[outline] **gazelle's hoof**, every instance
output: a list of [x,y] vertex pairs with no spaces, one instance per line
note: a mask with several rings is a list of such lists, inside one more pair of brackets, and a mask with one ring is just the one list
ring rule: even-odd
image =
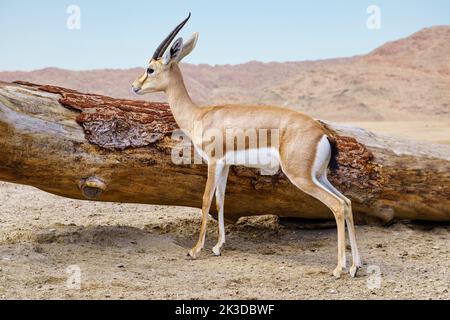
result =
[[350,276],[354,278],[354,276],[355,278],[359,269],[359,267],[355,265],[351,266],[351,267],[349,271]]
[[194,249],[192,249],[187,253],[187,257],[188,256],[193,259],[197,259],[197,253],[195,253]]
[[359,269],[363,267],[363,264],[361,258],[358,258],[356,264],[357,268]]
[[216,246],[215,245],[212,249],[213,254],[216,256],[221,256],[221,251],[220,247]]
[[333,274],[334,277],[338,279],[341,277],[342,271],[342,267],[336,267],[338,268],[334,269]]

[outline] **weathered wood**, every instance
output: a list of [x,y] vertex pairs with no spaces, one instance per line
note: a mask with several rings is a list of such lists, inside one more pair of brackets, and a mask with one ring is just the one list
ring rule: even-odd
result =
[[[86,94],[63,88],[22,83],[0,83],[0,180],[34,186],[45,191],[65,197],[105,201],[200,207],[206,176],[206,165],[175,165],[171,159],[171,151],[176,142],[170,136],[177,127],[167,104],[115,99],[98,95]],[[324,123],[335,134],[340,151],[338,172],[329,179],[352,200],[356,218],[363,221],[372,216],[387,221],[394,219],[418,219],[440,221],[450,221],[450,147],[377,136],[362,129],[340,126],[336,124]],[[225,206],[226,217],[230,222],[247,215],[274,214],[279,216],[318,219],[331,219],[332,215],[324,205],[295,188],[280,171],[275,176],[261,176],[258,170],[235,166],[230,173]]]

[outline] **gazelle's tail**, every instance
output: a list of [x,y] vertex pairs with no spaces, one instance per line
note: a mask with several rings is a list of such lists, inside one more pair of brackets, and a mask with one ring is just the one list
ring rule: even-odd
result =
[[332,172],[336,172],[338,170],[339,166],[337,159],[339,152],[336,141],[333,137],[327,136],[327,138],[330,144],[331,150],[331,157],[328,166]]

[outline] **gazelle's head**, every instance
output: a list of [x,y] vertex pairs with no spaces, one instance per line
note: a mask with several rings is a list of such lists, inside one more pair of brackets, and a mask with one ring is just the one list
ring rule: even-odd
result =
[[195,33],[184,45],[181,37],[176,40],[169,50],[167,49],[175,37],[187,22],[191,15],[189,12],[189,16],[176,27],[163,41],[156,50],[148,64],[147,68],[144,73],[135,80],[132,85],[132,90],[137,94],[143,95],[143,94],[162,91],[166,91],[169,85],[171,72],[170,71],[173,65],[179,62],[194,49],[198,38],[198,33]]

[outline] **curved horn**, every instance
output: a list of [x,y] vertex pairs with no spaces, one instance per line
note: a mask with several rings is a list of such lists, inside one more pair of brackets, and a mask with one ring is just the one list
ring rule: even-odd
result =
[[159,58],[163,55],[167,48],[178,33],[183,27],[191,17],[191,13],[189,13],[188,17],[177,26],[163,41],[156,50],[152,58],[153,60],[157,60]]

